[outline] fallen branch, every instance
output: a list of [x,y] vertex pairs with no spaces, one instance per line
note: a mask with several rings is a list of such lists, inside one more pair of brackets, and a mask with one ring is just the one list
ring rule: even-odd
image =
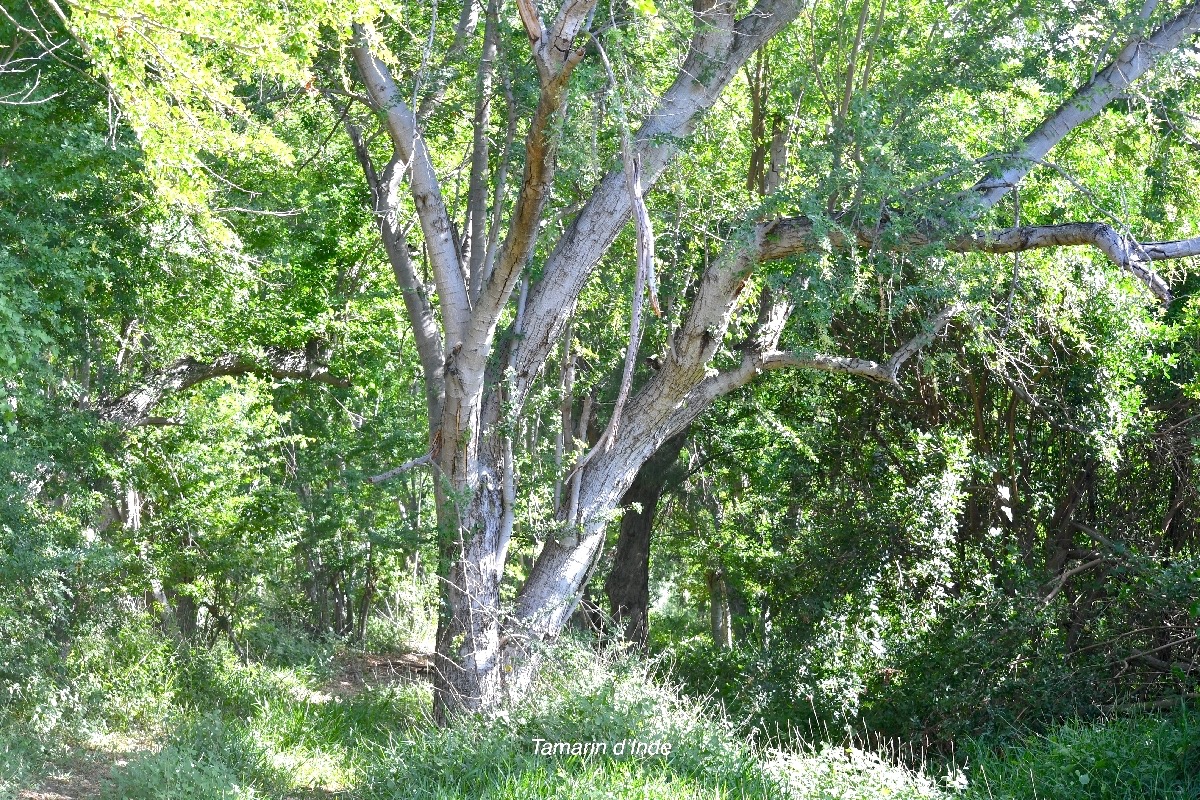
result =
[[1185,644],[1197,640],[1198,636],[1194,633],[1193,635],[1146,650],[1110,661],[1107,666],[1138,659],[1161,651],[1166,650],[1181,644]]
[[1191,692],[1180,695],[1161,699],[1153,701],[1113,705],[1101,707],[1108,713],[1123,713],[1165,710],[1171,709],[1182,703],[1200,699],[1200,692]]
[[1151,667],[1162,672],[1170,673],[1177,670],[1185,674],[1200,669],[1200,664],[1193,662],[1189,663],[1185,662],[1168,662],[1150,655],[1142,654],[1130,658],[1130,660],[1135,660],[1146,664]]

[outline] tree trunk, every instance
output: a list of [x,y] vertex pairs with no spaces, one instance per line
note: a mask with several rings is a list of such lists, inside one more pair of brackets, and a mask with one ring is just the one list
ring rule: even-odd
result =
[[719,570],[712,570],[707,573],[706,578],[710,599],[710,619],[712,636],[717,649],[728,650],[732,648],[732,626],[728,587],[723,572]]
[[[447,579],[447,610],[438,639],[438,707],[476,710],[495,706],[513,680],[522,686],[536,664],[535,640],[554,638],[565,627],[597,563],[609,521],[646,460],[715,401],[767,370],[800,368],[858,375],[895,385],[902,365],[943,331],[961,307],[953,301],[883,363],[841,355],[805,354],[778,346],[793,304],[786,292],[759,291],[758,315],[743,343],[724,342],[734,317],[753,307],[751,274],[756,264],[825,249],[875,248],[888,240],[881,226],[825,226],[803,216],[752,223],[711,263],[706,263],[682,323],[670,333],[661,367],[614,409],[605,437],[571,468],[569,496],[510,613],[501,607],[499,590],[513,524],[514,471],[510,436],[599,263],[640,204],[639,193],[653,188],[686,139],[750,57],[803,10],[799,0],[761,0],[739,20],[735,0],[697,3],[694,34],[680,70],[629,142],[640,178],[614,167],[598,182],[540,263],[540,279],[522,296],[508,337],[501,327],[515,289],[535,252],[552,188],[571,72],[589,53],[590,37],[576,37],[591,23],[594,0],[563,3],[554,19],[543,20],[536,3],[518,4],[541,86],[525,135],[523,175],[506,219],[497,199],[489,241],[507,231],[494,257],[478,258],[479,237],[465,261],[420,121],[385,63],[372,52],[370,31],[355,24],[354,61],[367,96],[393,142],[393,157],[382,173],[375,172],[366,143],[352,123],[346,123],[375,201],[381,236],[403,294],[425,378],[431,435],[427,460],[434,467],[440,532],[453,556]],[[1200,4],[1193,5],[1145,39],[1133,43],[1016,146],[1002,173],[977,183],[958,210],[976,218],[998,203],[1068,132],[1094,117],[1159,58],[1200,30]],[[1098,222],[977,231],[943,243],[952,252],[1008,253],[1047,247],[1093,245],[1168,301],[1170,289],[1150,267],[1152,261],[1200,253],[1200,240],[1139,244]],[[398,192],[403,182],[411,194],[431,278],[412,269]],[[469,206],[482,221],[485,157],[473,158]],[[947,227],[939,218],[891,249],[902,250],[931,243]],[[727,593],[722,582],[717,593],[718,641],[731,642]],[[774,174],[785,167],[786,140],[781,126],[769,153]],[[741,362],[719,370],[712,362],[724,344],[741,353]],[[635,353],[640,290],[633,296],[630,352]],[[488,116],[478,105],[476,131],[482,135]],[[480,67],[479,86],[492,78],[486,58]],[[632,368],[626,369],[621,396],[634,385]]]
[[642,467],[621,500],[621,506],[625,508],[613,559],[613,565],[604,587],[609,600],[610,615],[618,625],[624,625],[623,635],[626,640],[640,647],[645,647],[648,631],[648,607],[649,603],[648,580],[651,535],[658,504],[667,485],[679,477],[671,470],[688,437],[689,429],[685,429],[666,441]]
[[486,454],[481,453],[479,479],[471,495],[460,509],[452,492],[439,505],[440,523],[454,553],[445,585],[445,614],[438,627],[435,718],[444,723],[451,711],[493,707],[503,697],[502,648],[503,621],[501,616],[500,585],[512,530],[512,512],[501,464],[499,469],[487,465]]
[[365,644],[367,633],[367,623],[377,589],[377,578],[375,566],[375,549],[373,543],[368,540],[368,549],[367,560],[364,573],[364,581],[359,600],[356,617],[355,639],[361,646]]
[[1074,536],[1074,529],[1072,525],[1076,513],[1095,477],[1096,464],[1089,458],[1085,462],[1071,486],[1066,497],[1060,503],[1047,528],[1047,538],[1045,544],[1044,567],[1047,574],[1054,575],[1062,570],[1070,552]]

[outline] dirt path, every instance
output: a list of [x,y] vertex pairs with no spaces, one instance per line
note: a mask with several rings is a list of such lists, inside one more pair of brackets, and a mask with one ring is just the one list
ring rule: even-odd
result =
[[19,800],[97,800],[104,785],[108,782],[113,768],[124,765],[141,754],[157,749],[148,742],[123,738],[116,740],[101,740],[73,750],[53,765],[38,786],[20,791],[17,796]]
[[[21,790],[17,796],[18,800],[98,800],[105,785],[110,782],[112,770],[144,754],[159,749],[153,742],[125,737],[107,737],[73,749],[54,763],[37,786]],[[429,679],[433,664],[432,655],[425,653],[355,654],[344,656],[335,676],[315,696],[325,695],[326,700],[333,698],[348,700],[371,687],[402,684]],[[298,792],[297,797],[317,798],[334,796],[319,789]]]
[[433,666],[433,655],[428,653],[409,652],[384,654],[354,654],[346,656],[335,677],[324,687],[323,692],[336,697],[347,698],[353,697],[370,687],[395,685],[430,679]]

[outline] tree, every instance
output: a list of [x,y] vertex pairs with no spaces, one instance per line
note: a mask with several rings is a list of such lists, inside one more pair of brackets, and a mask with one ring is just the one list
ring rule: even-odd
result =
[[604,586],[609,602],[610,615],[616,623],[624,623],[624,638],[640,646],[645,646],[648,633],[649,593],[649,566],[651,537],[660,498],[674,477],[676,484],[682,476],[673,474],[673,468],[687,440],[688,428],[684,428],[665,441],[643,465],[622,498],[621,506],[625,508],[614,552],[612,567]]
[[[1200,239],[1147,243],[1108,221],[1025,224],[1017,191],[1054,148],[1098,119],[1200,31],[1200,4],[1131,10],[1088,6],[1112,31],[1098,53],[1068,49],[1074,13],[1021,5],[1014,13],[970,1],[951,14],[943,5],[912,2],[899,11],[863,1],[856,16],[792,0],[699,0],[693,8],[567,0],[554,10],[527,0],[464,4],[451,31],[436,22],[443,8],[346,10],[330,2],[287,14],[229,1],[161,10],[152,5],[67,4],[68,25],[128,111],[161,180],[187,202],[209,204],[215,175],[237,159],[286,157],[273,130],[300,96],[326,102],[354,145],[383,246],[404,300],[423,374],[430,451],[412,464],[431,466],[447,561],[448,610],[439,635],[439,699],[447,707],[487,708],[530,673],[532,643],[561,632],[595,566],[611,517],[645,460],[713,403],[768,370],[803,369],[845,373],[895,385],[903,368],[958,318],[976,319],[1009,273],[994,260],[953,254],[1005,254],[1089,244],[1168,303],[1171,291],[1152,263],[1200,254]],[[633,278],[627,344],[607,390],[612,402],[601,433],[564,472],[556,519],[511,607],[500,602],[523,476],[514,469],[515,434],[533,411],[531,398],[591,281],[617,274]],[[796,74],[755,101],[784,107],[779,117],[799,129],[805,116],[828,121],[791,140],[791,175],[771,203],[734,210],[717,248],[706,242],[677,272],[660,275],[651,205],[657,186],[710,128],[705,121],[752,58],[776,46]],[[821,352],[840,304],[862,300],[850,286],[880,257],[892,258],[915,289],[897,293],[883,319],[895,336],[880,360]],[[967,120],[970,90],[1003,94],[1047,66],[1056,85],[1039,88],[1039,117],[1021,121],[1029,133],[1013,138],[1006,113]],[[587,127],[614,163],[591,177],[560,166]],[[629,99],[616,72],[636,57],[649,80]],[[596,123],[568,115],[570,103],[587,104],[587,94],[608,93],[610,109],[592,102]],[[720,153],[688,163],[719,190]],[[637,369],[642,341],[660,348],[656,370]],[[666,315],[651,327],[660,282],[671,291]],[[952,148],[928,120],[968,131]],[[446,188],[454,163],[467,173],[465,192]],[[609,256],[623,249],[634,268],[617,272]],[[498,155],[490,142],[499,116],[505,144]],[[632,246],[613,249],[632,219]],[[427,26],[429,37],[415,36],[399,21]],[[931,41],[926,52],[908,49],[913,38]],[[928,61],[963,66],[964,78]],[[1184,83],[1182,68],[1161,80]],[[525,118],[524,148],[514,142]]]

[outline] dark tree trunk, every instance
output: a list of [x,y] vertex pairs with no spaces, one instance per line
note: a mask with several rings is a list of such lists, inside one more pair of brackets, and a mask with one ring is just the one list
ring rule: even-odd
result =
[[174,602],[173,613],[175,625],[180,635],[185,639],[191,640],[195,637],[198,627],[198,615],[199,609],[193,595],[181,593],[177,594],[171,591],[167,591],[168,598],[174,594]]
[[1096,464],[1089,458],[1082,467],[1064,499],[1060,503],[1047,529],[1047,539],[1045,547],[1045,571],[1051,575],[1061,572],[1066,562],[1072,545],[1074,534],[1073,521],[1080,504],[1085,497],[1095,477]]
[[364,581],[359,600],[356,618],[355,639],[361,645],[365,645],[367,633],[367,623],[377,589],[377,578],[375,566],[373,543],[368,540],[367,562],[365,568]]
[[641,647],[645,647],[648,630],[648,579],[650,544],[654,519],[659,501],[668,484],[678,477],[672,469],[688,437],[690,429],[686,428],[667,441],[643,464],[633,482],[622,498],[621,505],[625,509],[611,571],[605,583],[605,592],[609,599],[610,614],[619,625],[624,624],[623,638]]
[[346,571],[340,568],[332,576],[330,582],[330,590],[333,598],[334,632],[341,637],[347,636],[353,630],[353,606],[348,592]]

